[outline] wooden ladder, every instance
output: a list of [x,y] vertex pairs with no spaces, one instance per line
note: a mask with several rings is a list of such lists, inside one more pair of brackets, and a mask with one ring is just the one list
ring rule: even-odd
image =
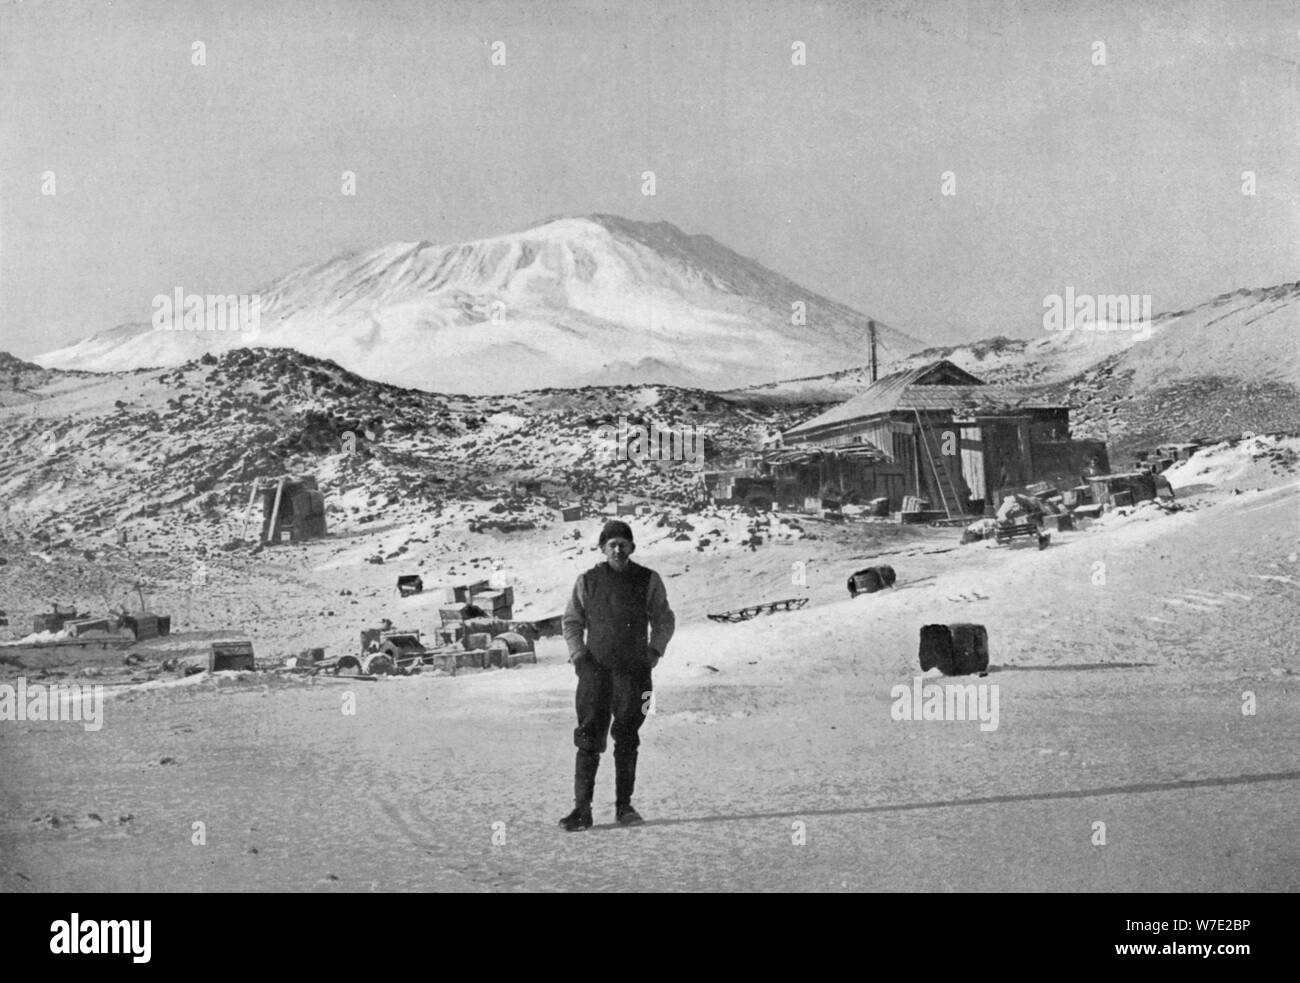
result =
[[933,433],[930,427],[926,424],[919,411],[914,409],[925,454],[928,460],[940,494],[941,502],[947,518],[953,519],[959,505],[959,497],[948,470],[940,461],[933,442]]

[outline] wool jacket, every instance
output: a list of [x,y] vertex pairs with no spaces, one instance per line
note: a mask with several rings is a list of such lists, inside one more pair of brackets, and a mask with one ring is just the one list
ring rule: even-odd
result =
[[654,649],[662,656],[675,630],[675,617],[668,603],[664,584],[658,573],[629,560],[627,570],[617,573],[604,561],[578,576],[562,621],[563,633],[573,662],[589,654],[596,662],[611,668],[627,670],[646,668],[649,664],[648,649]]

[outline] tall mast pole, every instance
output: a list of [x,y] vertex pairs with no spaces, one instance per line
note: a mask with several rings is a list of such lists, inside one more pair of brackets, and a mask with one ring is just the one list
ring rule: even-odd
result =
[[877,347],[876,324],[875,320],[869,320],[868,324],[870,351],[870,381],[873,383],[877,381]]

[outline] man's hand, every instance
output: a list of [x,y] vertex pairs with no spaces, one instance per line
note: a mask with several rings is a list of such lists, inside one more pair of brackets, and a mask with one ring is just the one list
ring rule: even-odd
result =
[[653,648],[649,648],[650,662],[650,668],[654,669],[657,665],[662,657],[661,653],[657,650]]

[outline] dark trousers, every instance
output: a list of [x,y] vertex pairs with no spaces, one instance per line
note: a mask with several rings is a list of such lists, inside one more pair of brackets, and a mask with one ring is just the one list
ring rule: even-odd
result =
[[596,771],[609,734],[613,735],[616,772],[616,797],[619,804],[628,804],[633,793],[640,728],[644,722],[652,690],[651,671],[647,668],[630,671],[614,671],[587,657],[576,664],[578,683],[575,702],[578,722],[574,732],[574,744],[578,748],[575,781],[575,799],[578,804],[590,803],[593,795]]
[[605,751],[609,733],[614,737],[616,757],[620,749],[635,753],[639,745],[639,730],[644,722],[652,688],[651,672],[648,668],[629,671],[615,671],[604,666],[587,657],[577,664],[578,683],[575,702],[578,722],[573,741],[578,749],[599,754]]

